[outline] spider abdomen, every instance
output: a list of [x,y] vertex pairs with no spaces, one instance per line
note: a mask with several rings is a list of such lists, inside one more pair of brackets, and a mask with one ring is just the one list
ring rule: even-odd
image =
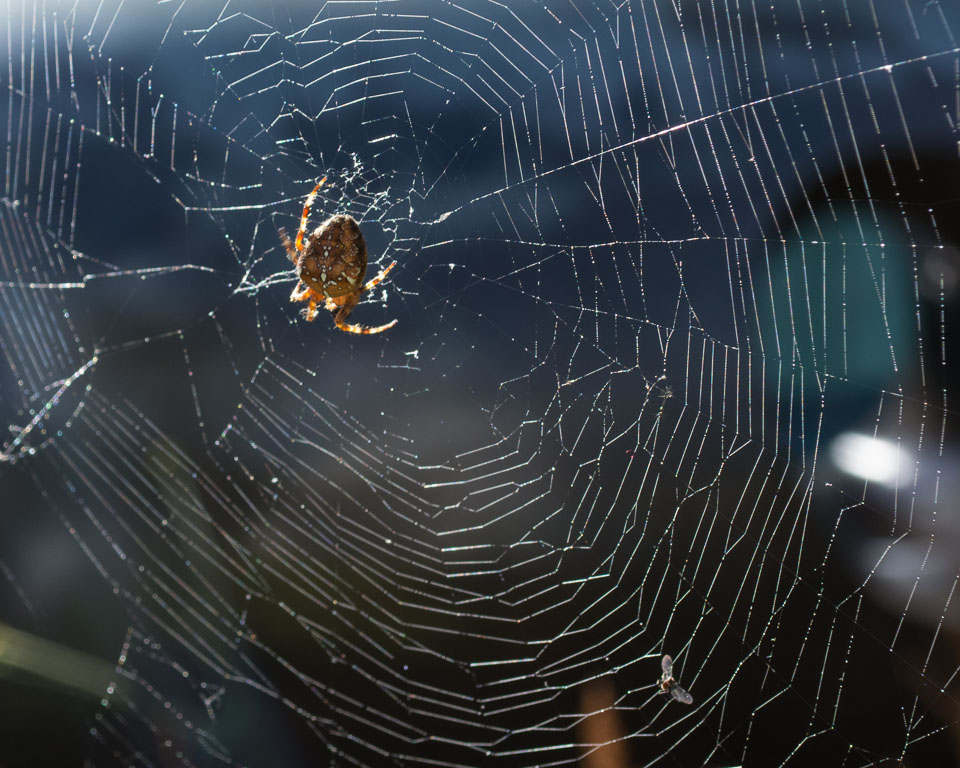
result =
[[364,239],[357,222],[351,215],[339,214],[331,217],[313,231],[309,236],[297,264],[298,277],[305,285],[321,294],[334,298],[357,292],[363,282],[367,265],[367,251]]

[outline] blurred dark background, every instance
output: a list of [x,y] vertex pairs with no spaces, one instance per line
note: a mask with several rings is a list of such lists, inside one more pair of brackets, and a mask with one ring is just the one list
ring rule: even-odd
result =
[[[0,765],[180,765],[958,765],[956,682],[958,542],[955,414],[958,292],[957,11],[939,3],[913,2],[870,9],[791,2],[750,9],[695,2],[441,5],[415,2],[338,5],[41,3],[4,9],[4,186],[0,209],[0,446]],[[276,229],[294,230],[307,190],[327,175],[313,218],[348,210],[362,223],[375,270],[396,259],[391,278],[355,311],[357,323],[399,323],[382,336],[348,338],[324,315],[307,325],[286,298],[294,284]],[[663,653],[695,700],[689,709],[656,694]]]

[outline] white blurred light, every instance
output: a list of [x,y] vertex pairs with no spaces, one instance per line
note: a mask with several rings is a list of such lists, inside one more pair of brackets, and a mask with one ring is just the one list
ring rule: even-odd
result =
[[866,435],[853,433],[843,433],[832,442],[830,451],[834,462],[842,471],[852,475],[891,486],[903,485],[908,479],[908,455],[894,442]]

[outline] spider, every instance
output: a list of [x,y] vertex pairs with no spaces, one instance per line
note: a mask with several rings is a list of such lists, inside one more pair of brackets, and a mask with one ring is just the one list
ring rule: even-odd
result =
[[664,655],[661,661],[662,675],[659,681],[660,693],[670,695],[672,699],[684,704],[693,704],[693,699],[692,695],[680,686],[673,677],[673,662],[672,657],[668,655]]
[[361,296],[382,281],[397,262],[392,263],[366,284],[362,283],[367,269],[367,251],[364,238],[355,219],[348,214],[337,214],[327,219],[304,240],[310,211],[317,193],[326,180],[324,176],[306,199],[296,240],[292,243],[284,228],[279,229],[280,237],[290,259],[296,267],[298,282],[290,296],[291,301],[308,301],[308,308],[304,312],[307,321],[313,321],[317,314],[317,303],[323,301],[326,310],[335,311],[334,322],[341,331],[362,334],[374,334],[387,330],[396,324],[397,320],[373,328],[344,322],[360,301]]

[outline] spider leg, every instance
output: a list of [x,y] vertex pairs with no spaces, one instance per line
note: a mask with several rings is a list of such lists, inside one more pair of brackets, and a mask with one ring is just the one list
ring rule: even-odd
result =
[[374,334],[382,332],[392,327],[397,323],[396,319],[386,324],[375,327],[370,327],[352,324],[348,324],[335,319],[335,323],[340,330],[347,332],[359,334]]
[[296,287],[295,287],[290,296],[290,301],[295,302],[304,300],[311,290],[306,285],[299,281]]
[[305,203],[298,232],[296,238],[295,247],[298,252],[302,250],[303,237],[305,233],[308,221],[309,213],[318,191],[327,179],[325,175],[307,197]]
[[361,334],[370,334],[379,333],[392,327],[397,323],[396,319],[382,326],[372,327],[350,324],[346,323],[347,318],[357,302],[354,301],[341,307],[334,317],[334,322],[339,329],[346,332]]
[[310,295],[308,307],[305,311],[305,318],[308,322],[312,322],[315,318],[318,312],[317,307],[317,298],[314,294]]
[[365,284],[359,292],[360,294],[367,292],[381,282],[392,269],[396,265],[396,261],[394,261],[374,278]]
[[280,227],[278,231],[289,259],[295,264],[298,262],[298,254],[294,247],[293,243],[290,239],[285,228]]

